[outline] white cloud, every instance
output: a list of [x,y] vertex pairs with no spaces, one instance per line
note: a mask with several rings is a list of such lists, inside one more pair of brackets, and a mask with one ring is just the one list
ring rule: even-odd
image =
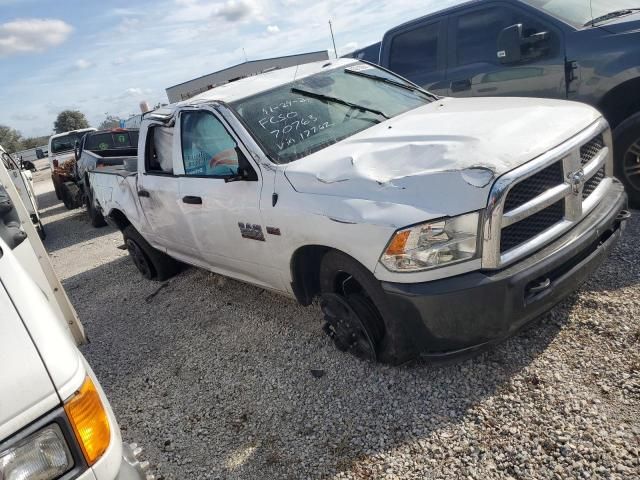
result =
[[71,26],[63,21],[55,19],[18,19],[7,23],[0,24],[0,57],[14,54],[30,52],[41,52],[51,47],[59,45],[65,41],[73,30]]
[[118,27],[118,30],[122,33],[126,33],[130,31],[140,27],[140,18],[135,18],[127,17],[123,18]]
[[280,32],[280,28],[276,25],[268,25],[267,28],[267,32],[273,34],[278,33]]
[[259,4],[253,2],[248,0],[228,0],[216,10],[215,15],[224,19],[230,22],[236,22],[248,19],[248,18],[257,16],[261,10]]
[[95,65],[91,62],[85,59],[79,59],[74,62],[74,68],[78,70],[85,70]]

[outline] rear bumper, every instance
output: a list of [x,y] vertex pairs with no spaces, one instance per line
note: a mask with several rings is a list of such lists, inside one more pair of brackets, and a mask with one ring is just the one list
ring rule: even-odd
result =
[[546,248],[514,265],[499,271],[480,271],[441,280],[418,284],[400,284],[383,282],[382,286],[387,296],[387,306],[396,323],[394,330],[402,335],[401,348],[412,352],[395,352],[394,356],[405,357],[420,355],[434,359],[443,359],[471,353],[488,347],[512,335],[532,320],[550,309],[577,289],[605,260],[619,239],[624,225],[619,213],[627,207],[627,197],[621,185],[616,181],[598,207],[580,224]]

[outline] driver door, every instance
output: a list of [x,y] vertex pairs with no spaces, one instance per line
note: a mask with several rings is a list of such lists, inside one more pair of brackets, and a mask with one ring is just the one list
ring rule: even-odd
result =
[[238,164],[240,156],[249,157],[248,153],[241,144],[227,123],[214,111],[202,109],[186,109],[180,113],[179,121],[181,132],[181,160],[184,166],[184,175],[180,176],[179,191],[179,204],[198,256],[197,263],[208,269],[267,287],[273,287],[274,272],[270,267],[270,252],[260,210],[260,200],[262,181],[256,166],[249,163],[257,174],[256,180],[226,181],[238,175]]
[[[550,98],[566,98],[565,58],[563,34],[553,26],[524,10],[506,3],[496,2],[465,9],[449,18],[449,45],[447,79],[449,86],[449,95],[456,97],[495,96],[516,96]],[[516,24],[522,24],[526,36],[547,32],[549,36],[544,53],[537,57],[511,65],[502,63],[498,55],[498,38],[503,30]]]

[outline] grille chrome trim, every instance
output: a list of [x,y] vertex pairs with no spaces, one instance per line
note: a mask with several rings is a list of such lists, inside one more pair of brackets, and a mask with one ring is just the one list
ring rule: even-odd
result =
[[551,206],[567,196],[571,191],[571,187],[566,183],[557,186],[519,207],[503,215],[502,228],[505,228],[539,212]]
[[[583,202],[582,193],[585,182],[595,175],[605,165],[607,177],[611,177],[613,173],[612,139],[608,124],[604,117],[600,119],[563,144],[552,149],[548,152],[504,175],[497,180],[491,190],[483,223],[483,236],[482,265],[484,269],[495,269],[502,268],[538,250],[574,226],[586,216],[600,201],[612,180],[606,177]],[[500,248],[502,229],[519,222],[563,199],[565,199],[565,218],[542,233],[508,251],[501,253]],[[509,193],[515,186],[559,161],[562,162],[565,182],[548,190],[530,201],[508,212],[503,211]],[[603,137],[605,147],[593,158],[583,163],[582,148],[593,141],[599,134]]]

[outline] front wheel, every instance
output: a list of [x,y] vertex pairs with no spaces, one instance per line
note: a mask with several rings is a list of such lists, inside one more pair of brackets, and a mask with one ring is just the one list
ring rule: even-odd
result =
[[622,181],[626,188],[629,199],[630,206],[634,208],[640,208],[640,112],[625,121],[617,127],[614,134],[615,154],[615,175]]
[[160,251],[151,246],[132,225],[128,225],[123,231],[123,238],[129,254],[136,267],[145,278],[150,280],[163,281],[168,279],[175,275],[180,270],[180,265],[177,261]]
[[339,252],[331,251],[322,258],[320,269],[320,283],[321,295],[320,304],[325,320],[324,330],[339,350],[348,352],[361,359],[371,361],[379,361],[382,343],[385,336],[385,325],[377,303],[383,294],[379,283],[368,270],[350,257]]

